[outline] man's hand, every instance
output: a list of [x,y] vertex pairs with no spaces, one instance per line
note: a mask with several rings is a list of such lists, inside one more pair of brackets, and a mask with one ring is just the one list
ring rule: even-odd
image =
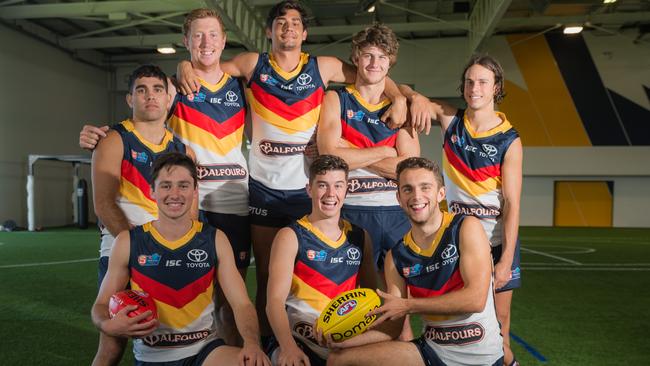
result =
[[142,323],[138,323],[149,317],[153,313],[149,310],[143,313],[133,317],[129,317],[128,313],[137,309],[138,305],[128,305],[117,313],[113,318],[105,321],[101,324],[101,330],[108,335],[116,337],[143,337],[152,333],[158,326],[158,320],[156,319]]
[[244,344],[239,354],[238,361],[239,366],[271,366],[271,363],[269,359],[264,353],[260,346],[257,344],[244,343]]
[[199,79],[195,73],[192,66],[191,62],[187,61],[181,61],[177,67],[177,72],[176,76],[177,86],[180,90],[178,91],[184,95],[188,95],[198,93],[200,89],[201,85]]
[[399,128],[405,123],[407,115],[407,102],[405,97],[402,96],[395,99],[390,106],[386,112],[382,115],[381,120],[388,125],[389,128],[394,129]]
[[277,365],[280,366],[310,366],[310,362],[308,357],[305,354],[298,346],[294,344],[286,349],[282,347],[279,348],[278,362]]
[[377,293],[383,300],[383,305],[380,307],[368,313],[369,316],[376,315],[379,317],[370,325],[370,329],[376,327],[387,320],[394,320],[404,318],[409,312],[409,307],[408,300],[400,297],[395,296],[377,289]]
[[106,137],[106,133],[109,129],[109,126],[98,127],[91,125],[84,125],[80,133],[79,140],[79,146],[84,149],[91,151],[94,150],[97,144],[101,138]]
[[424,132],[427,136],[429,133],[431,128],[431,124],[432,116],[430,103],[429,99],[419,94],[417,94],[412,97],[409,109],[410,119],[410,125],[419,133]]
[[513,264],[509,263],[505,263],[504,261],[500,260],[495,266],[495,289],[499,289],[503,287],[511,280],[512,274],[511,268]]

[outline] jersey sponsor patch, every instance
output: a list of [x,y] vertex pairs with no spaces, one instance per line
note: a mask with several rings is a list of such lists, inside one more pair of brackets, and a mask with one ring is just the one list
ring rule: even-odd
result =
[[153,253],[155,254],[147,255],[142,255],[138,256],[138,264],[141,266],[157,266],[159,263],[161,259],[161,255],[157,253]]
[[197,167],[197,173],[199,181],[222,181],[241,180],[247,178],[247,170],[238,164],[215,164],[213,165],[201,165]]
[[448,204],[449,212],[456,214],[461,214],[470,216],[474,216],[480,218],[491,218],[493,219],[499,217],[501,213],[499,208],[494,206],[486,206],[478,204],[470,204],[462,202],[457,201],[453,201]]
[[379,177],[350,177],[348,183],[348,193],[353,194],[357,194],[374,192],[395,191],[397,190],[397,185],[394,181]]
[[298,321],[293,327],[293,331],[298,334],[305,338],[314,343],[317,343],[316,339],[314,335],[313,328],[312,324],[302,321]]
[[425,338],[443,346],[448,345],[462,346],[480,342],[483,338],[485,334],[485,330],[481,324],[475,323],[470,323],[468,324],[464,324],[452,326],[427,326],[424,333]]
[[142,338],[143,342],[150,347],[176,347],[187,346],[202,340],[210,335],[210,331],[206,329],[198,331],[185,333],[153,334]]
[[306,143],[297,143],[279,142],[267,140],[261,140],[259,146],[260,151],[265,155],[270,156],[285,156],[298,155],[303,154],[307,145]]

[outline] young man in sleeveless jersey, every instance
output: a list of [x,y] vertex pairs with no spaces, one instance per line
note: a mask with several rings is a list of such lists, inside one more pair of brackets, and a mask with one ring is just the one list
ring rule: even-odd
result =
[[[151,166],[156,157],[163,153],[173,151],[186,152],[186,146],[165,129],[165,119],[169,102],[167,77],[157,66],[147,65],[135,69],[128,79],[129,90],[126,99],[132,110],[131,118],[121,122],[108,132],[93,154],[92,165],[93,195],[95,212],[100,222],[101,234],[101,242],[99,266],[99,284],[101,284],[107,270],[110,252],[117,234],[134,226],[143,224],[156,218],[158,212],[155,202],[150,194]],[[99,346],[93,365],[113,365],[119,363],[126,343],[125,339],[112,338],[100,332]]]
[[[504,98],[504,76],[502,68],[496,59],[485,55],[475,55],[469,60],[462,74],[460,89],[467,106],[465,110],[459,110],[444,103],[430,101],[428,113],[441,125],[443,137],[443,165],[449,212],[468,214],[480,218],[491,244],[495,267],[496,309],[504,339],[505,363],[513,366],[517,364],[510,347],[510,313],[513,290],[521,286],[521,274],[518,233],[522,176],[523,148],[517,132],[502,112],[495,111],[495,105]],[[408,87],[402,87],[405,94],[412,99],[425,100],[419,95],[412,94]]]
[[330,301],[340,293],[360,286],[374,288],[376,284],[369,237],[364,230],[339,217],[347,189],[348,164],[338,156],[320,155],[310,166],[310,176],[307,191],[311,198],[312,212],[280,230],[276,236],[272,247],[267,302],[267,314],[276,339],[267,351],[275,365],[324,365],[329,350],[317,344],[313,327],[318,317]]
[[383,25],[373,25],[357,33],[352,40],[351,59],[357,70],[355,82],[342,89],[326,92],[318,125],[317,144],[319,153],[339,156],[347,162],[351,169],[348,184],[348,192],[342,212],[344,218],[368,231],[372,239],[374,263],[382,270],[385,253],[411,228],[408,219],[396,200],[395,168],[400,161],[409,157],[420,155],[418,137],[412,129],[402,128],[397,130],[388,128],[380,119],[390,105],[384,92],[386,77],[390,68],[396,62],[399,44],[393,30]]
[[[259,344],[259,334],[255,309],[248,297],[244,282],[238,272],[228,239],[222,231],[193,219],[190,207],[198,195],[196,166],[190,158],[177,152],[159,156],[153,165],[151,194],[159,210],[158,219],[119,234],[116,239],[106,276],[92,310],[92,320],[100,331],[115,337],[134,337],[134,352],[137,365],[231,365],[236,363],[250,365],[270,365]],[[226,298],[234,309],[237,326],[244,340],[243,348],[226,346],[223,340],[217,338],[214,307],[214,291],[218,282],[228,285],[222,287]],[[159,318],[143,322],[152,312],[148,311],[131,318],[127,314],[136,309],[138,305],[130,305],[121,310],[111,319],[108,313],[108,305],[111,295],[125,288],[129,284],[132,289],[146,292],[155,300]]]
[[[385,268],[388,292],[377,291],[383,300],[383,306],[369,313],[378,317],[373,325],[374,329],[341,343],[328,342],[328,346],[341,351],[330,353],[328,364],[333,365],[447,365],[503,365],[503,345],[494,307],[493,277],[488,240],[479,220],[474,217],[440,211],[439,204],[445,197],[445,190],[439,168],[432,162],[424,158],[408,158],[397,166],[398,200],[412,223],[412,230],[387,254]],[[423,336],[410,342],[393,341],[400,329],[402,319],[409,314],[420,314],[423,318]]]

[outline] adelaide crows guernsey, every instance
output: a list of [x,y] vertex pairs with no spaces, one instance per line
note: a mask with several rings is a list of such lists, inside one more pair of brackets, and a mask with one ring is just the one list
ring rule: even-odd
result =
[[248,170],[246,161],[242,152],[242,144],[246,109],[244,96],[239,81],[225,73],[218,84],[210,84],[202,80],[199,92],[188,96],[177,94],[168,123],[175,133],[182,141],[193,149],[196,155],[199,184],[199,208],[206,211],[227,214],[248,215]]
[[[401,242],[392,249],[393,260],[397,270],[406,283],[410,296],[414,298],[427,298],[439,296],[461,289],[464,285],[460,270],[460,229],[465,216],[444,212],[441,226],[430,248],[423,250],[412,240],[411,232],[406,234]],[[429,345],[446,365],[464,365],[468,363],[479,365],[491,365],[503,355],[500,329],[496,317],[492,286],[487,293],[487,301],[482,312],[451,316],[423,316],[423,336]]]
[[505,114],[496,112],[502,122],[496,127],[488,131],[478,133],[473,130],[466,115],[464,110],[459,110],[447,129],[445,133],[443,145],[443,170],[448,208],[450,212],[475,216],[479,218],[485,229],[492,246],[497,246],[502,244],[501,210],[503,203],[501,169],[505,155],[510,145],[519,135],[506,118]]
[[[120,182],[117,203],[131,225],[141,225],[157,218],[157,208],[155,200],[151,196],[151,169],[153,162],[160,154],[177,151],[186,154],[186,147],[181,141],[174,137],[170,131],[166,131],[161,144],[153,144],[144,139],[135,128],[133,122],[128,119],[112,127],[121,137],[123,144],[123,155],[121,165]],[[106,227],[100,225],[102,233],[102,239],[100,251],[100,256],[109,256],[114,239]]]
[[148,362],[161,362],[177,360],[195,355],[202,349],[204,345],[216,337],[213,291],[216,279],[217,257],[215,246],[216,229],[193,220],[191,229],[182,237],[175,241],[168,241],[149,223],[130,230],[130,251],[129,266],[131,279],[130,284],[132,289],[147,292],[152,296],[156,304],[159,318],[159,327],[151,334],[145,337],[134,339],[134,353],[137,360]]
[[253,128],[251,154],[249,161],[251,177],[265,186],[277,190],[303,189],[308,180],[304,151],[315,130],[324,94],[324,84],[321,78],[316,58],[302,52],[299,65],[292,72],[285,72],[276,63],[270,54],[262,52],[247,87],[247,99],[250,104]]
[[[365,101],[352,84],[337,91],[340,101],[342,137],[349,147],[361,149],[379,146],[388,146],[394,148],[399,130],[390,129],[379,119],[390,106],[390,101],[386,99],[377,104],[371,104]],[[345,205],[366,206],[399,206],[396,197],[397,184],[392,180],[387,179],[367,169],[361,168],[349,171],[348,188],[348,193],[345,200]]]
[[293,335],[301,340],[321,357],[326,358],[328,349],[318,346],[315,340],[312,327],[315,320],[335,296],[342,292],[356,288],[358,283],[358,275],[363,255],[364,231],[343,219],[343,232],[340,238],[334,242],[313,226],[306,216],[288,226],[296,233],[298,241],[298,250],[295,262],[290,293],[286,301],[286,308]]

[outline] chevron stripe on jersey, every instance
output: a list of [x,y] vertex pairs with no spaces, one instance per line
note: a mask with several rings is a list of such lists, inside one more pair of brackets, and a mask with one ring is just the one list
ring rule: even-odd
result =
[[173,137],[172,132],[166,131],[161,144],[153,144],[145,140],[139,133],[131,120],[126,120],[112,127],[119,134],[124,145],[121,167],[119,194],[117,201],[118,206],[122,209],[130,223],[134,225],[140,225],[157,218],[157,206],[150,193],[151,187],[151,167],[153,162],[159,155],[173,151],[185,152],[185,145],[179,140]]
[[486,132],[478,133],[473,130],[464,111],[460,110],[450,124],[445,133],[443,145],[443,171],[445,182],[448,207],[451,212],[476,216],[480,219],[493,246],[500,244],[501,230],[498,223],[502,205],[501,180],[501,168],[506,152],[513,141],[518,138],[518,133],[508,121],[504,113],[496,112],[503,122],[496,127]]
[[317,345],[314,338],[302,331],[306,326],[310,328],[331,299],[342,292],[357,288],[358,274],[363,256],[364,230],[342,219],[343,228],[341,237],[335,241],[329,239],[323,233],[313,226],[306,216],[288,226],[296,233],[298,241],[298,250],[295,261],[291,287],[286,303],[287,313],[294,336],[299,338],[315,352],[322,357],[326,356],[328,350]]
[[[153,334],[134,343],[136,358],[153,362],[158,362],[191,356],[214,335],[214,304],[213,295],[217,258],[215,247],[216,229],[193,220],[191,229],[182,237],[175,241],[168,241],[149,223],[130,230],[131,249],[129,261],[132,288],[149,293],[155,300],[159,316],[160,326]],[[192,334],[191,341],[181,335]],[[168,347],[174,347],[174,352],[169,352]],[[179,356],[178,351],[188,355]]]
[[198,166],[199,188],[199,208],[206,211],[230,214],[246,215],[248,211],[248,169],[246,161],[241,150],[242,144],[246,109],[245,100],[240,83],[229,75],[225,73],[218,84],[210,84],[202,79],[200,91],[196,94],[188,96],[177,94],[168,123],[178,137],[195,151]]
[[[341,134],[342,139],[352,148],[369,148],[379,146],[395,147],[399,130],[393,130],[387,127],[380,119],[390,106],[390,101],[386,99],[377,104],[371,104],[365,101],[352,84],[343,89],[337,90],[340,104]],[[345,205],[364,206],[398,206],[395,194],[397,187],[395,182],[385,178],[368,169],[360,168],[350,171],[348,183],[348,194],[345,200]]]
[[[332,241],[310,223],[306,216],[289,226],[296,234],[299,244],[294,270],[291,291],[292,296],[305,302],[318,311],[322,310],[330,300],[340,293],[355,288],[357,284],[357,276],[360,266],[363,247],[363,232],[360,228],[353,226],[347,221],[343,221],[344,225],[343,233],[338,241]],[[340,262],[334,262],[333,258],[341,259]]]
[[[267,52],[259,55],[258,62],[247,86],[247,99],[250,104],[253,130],[250,166],[251,176],[269,188],[286,190],[303,188],[307,182],[303,152],[314,132],[323,98],[325,86],[321,78],[316,58],[303,53],[298,66],[291,72],[284,72]],[[280,170],[284,171],[282,175],[276,174]]]

